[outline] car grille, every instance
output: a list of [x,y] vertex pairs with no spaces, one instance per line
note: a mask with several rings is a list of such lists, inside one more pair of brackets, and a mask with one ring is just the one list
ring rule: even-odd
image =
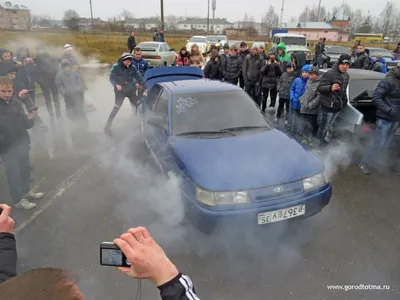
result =
[[302,181],[298,181],[300,182],[296,182],[279,185],[267,187],[251,191],[250,192],[250,196],[253,201],[265,201],[272,200],[289,196],[303,192],[303,186]]

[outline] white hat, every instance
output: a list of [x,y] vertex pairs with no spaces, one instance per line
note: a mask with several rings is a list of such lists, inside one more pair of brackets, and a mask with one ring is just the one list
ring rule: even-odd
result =
[[121,56],[121,58],[122,60],[133,59],[133,57],[130,53],[126,52],[124,52]]
[[69,44],[65,44],[67,45],[64,45],[64,49],[68,49],[73,47]]

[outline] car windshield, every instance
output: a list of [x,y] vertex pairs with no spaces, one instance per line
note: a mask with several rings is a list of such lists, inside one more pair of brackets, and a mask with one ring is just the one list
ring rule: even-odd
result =
[[385,49],[369,49],[369,54],[371,57],[375,57],[379,55],[383,57],[393,57],[393,54],[387,50]]
[[352,101],[352,100],[363,92],[366,91],[370,94],[374,91],[378,84],[380,80],[378,79],[359,79],[355,80],[351,80],[350,82],[349,89],[349,100]]
[[330,54],[348,54],[350,53],[350,49],[346,47],[328,47],[326,48],[329,55]]
[[137,46],[139,48],[143,51],[155,51],[153,50],[158,49],[159,45],[160,44],[152,43],[141,43]]
[[190,42],[195,43],[205,43],[206,39],[201,37],[192,37],[190,40]]
[[215,42],[215,43],[219,41],[219,38],[215,36],[210,36],[205,38],[208,40],[206,41],[211,42]]
[[227,37],[225,36],[218,36],[219,41],[220,40],[222,40],[226,41],[227,39]]
[[306,46],[306,39],[301,37],[282,37],[282,42],[286,44],[287,45],[297,45]]
[[176,95],[174,99],[172,114],[172,123],[174,135],[181,135],[186,133],[199,132],[207,132],[218,131],[226,129],[248,127],[265,127],[269,129],[273,128],[267,122],[262,114],[252,99],[243,91],[226,91],[222,92],[199,93]]

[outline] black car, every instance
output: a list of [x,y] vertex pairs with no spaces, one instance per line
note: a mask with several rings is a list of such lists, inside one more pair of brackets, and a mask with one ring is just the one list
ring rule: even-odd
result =
[[325,52],[326,58],[324,64],[325,64],[324,67],[328,67],[330,68],[338,61],[339,57],[343,54],[349,54],[351,53],[351,49],[349,47],[337,46],[325,46]]

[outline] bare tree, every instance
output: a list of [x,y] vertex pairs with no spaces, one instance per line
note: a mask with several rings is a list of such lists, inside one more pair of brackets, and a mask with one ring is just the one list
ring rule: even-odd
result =
[[74,10],[71,9],[64,12],[63,21],[64,25],[69,29],[74,31],[79,30],[79,24],[78,24],[80,16],[79,15],[75,10]]
[[364,21],[364,17],[362,13],[361,9],[357,9],[354,13],[352,19],[351,17],[349,25],[351,32],[356,33],[354,32],[359,32],[360,28],[362,25]]
[[371,15],[368,15],[364,20],[359,30],[360,33],[371,33],[373,28],[373,19]]
[[120,15],[120,19],[126,21],[124,20],[133,19],[135,17],[134,14],[126,9],[123,9]]
[[264,14],[262,28],[261,27],[262,32],[266,32],[268,37],[270,36],[270,30],[273,28],[277,28],[279,24],[279,16],[275,11],[273,6],[271,5],[270,4],[268,11]]
[[396,10],[395,5],[391,2],[387,2],[384,9],[383,10],[380,14],[379,19],[380,26],[379,26],[384,36],[388,35],[390,33],[394,30],[394,26],[396,15]]

